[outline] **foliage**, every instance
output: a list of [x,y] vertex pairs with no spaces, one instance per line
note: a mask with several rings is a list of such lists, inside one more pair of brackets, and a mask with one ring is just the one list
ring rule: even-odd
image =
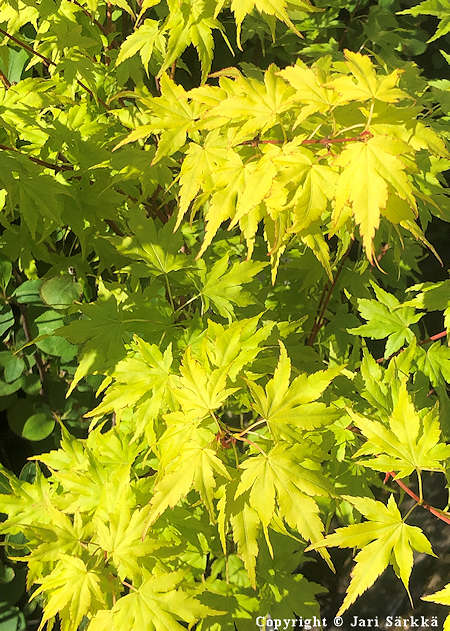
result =
[[[0,581],[8,593],[0,607],[0,630],[13,620],[17,630],[41,606],[41,628],[59,624],[62,631],[140,628],[147,631],[193,627],[201,631],[253,628],[256,616],[319,616],[323,587],[308,576],[306,563],[314,559],[335,571],[328,547],[359,548],[340,616],[391,565],[408,593],[415,552],[435,555],[427,533],[406,521],[417,505],[448,525],[450,513],[428,503],[423,487],[431,475],[443,488],[449,475],[449,351],[444,332],[429,331],[430,322],[450,323],[449,280],[425,281],[419,265],[427,254],[439,260],[443,253],[427,236],[427,229],[450,217],[443,173],[448,169],[446,80],[425,77],[408,56],[419,56],[446,32],[445,2],[425,2],[404,11],[400,2],[310,2],[306,0],[196,1],[6,0],[0,4],[0,144],[1,302],[0,402],[10,430],[22,439],[30,459],[21,472],[5,448],[0,476],[2,551]],[[442,18],[435,35],[426,32],[424,14]],[[425,599],[448,605],[448,586]],[[18,607],[24,586],[25,566],[29,605]]]

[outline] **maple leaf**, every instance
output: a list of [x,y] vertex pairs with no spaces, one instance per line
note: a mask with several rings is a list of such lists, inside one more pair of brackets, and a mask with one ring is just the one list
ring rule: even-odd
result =
[[440,310],[444,310],[444,324],[447,331],[450,330],[450,280],[446,280],[438,283],[421,283],[408,288],[407,292],[418,292],[416,296],[405,304],[420,308],[424,308],[429,311]]
[[[443,589],[436,592],[430,595],[426,596],[422,596],[422,600],[439,604],[446,605],[450,607],[450,582]],[[450,631],[450,613],[444,622],[443,631]]]
[[422,352],[417,359],[418,368],[428,377],[433,386],[437,387],[450,382],[450,348],[436,342],[427,349],[426,353],[421,349]]
[[445,471],[444,464],[450,456],[450,446],[439,442],[440,432],[439,422],[436,417],[436,410],[432,408],[421,420],[418,415],[407,391],[405,382],[402,383],[399,389],[397,401],[389,421],[389,429],[380,422],[374,421],[348,410],[355,424],[367,438],[367,442],[356,452],[355,457],[363,456],[369,454],[376,458],[360,462],[365,466],[384,472],[397,471],[396,478],[406,477],[416,470],[419,475],[421,470]]
[[227,367],[223,367],[215,370],[209,370],[197,360],[192,357],[191,350],[189,347],[184,356],[180,370],[181,376],[173,378],[171,387],[171,391],[182,407],[185,411],[197,413],[200,417],[204,416],[221,406],[230,395],[237,390],[234,388],[226,388],[227,374]]
[[280,70],[272,63],[264,74],[264,81],[244,77],[238,72],[232,86],[233,90],[226,99],[222,101],[208,111],[207,116],[203,119],[205,126],[210,122],[228,120],[234,126],[232,138],[233,144],[238,144],[244,140],[251,139],[258,133],[262,134],[281,122],[281,115],[292,108],[292,97],[294,93],[291,87],[282,79],[278,75]]
[[260,455],[248,458],[241,465],[243,472],[236,491],[236,499],[250,488],[248,503],[256,512],[263,525],[266,529],[273,517],[275,509],[275,498],[279,508],[279,513],[291,527],[296,529],[307,541],[315,541],[322,536],[324,527],[319,516],[319,508],[311,496],[328,495],[331,489],[329,482],[320,474],[299,464],[301,457],[297,449],[278,444],[266,455]]
[[416,313],[414,308],[403,306],[396,297],[377,286],[374,282],[370,281],[376,296],[377,300],[358,299],[358,308],[362,317],[367,320],[366,324],[347,330],[352,334],[365,336],[374,339],[388,338],[385,349],[385,356],[390,357],[406,343],[411,342],[415,337],[409,326],[419,321],[424,313]]
[[323,82],[317,69],[310,68],[298,61],[297,64],[286,68],[278,73],[297,91],[293,98],[298,102],[304,105],[300,113],[297,117],[294,127],[298,125],[311,115],[318,112],[325,113],[336,104],[336,93]]
[[431,42],[447,34],[450,30],[449,4],[448,0],[426,0],[419,4],[403,11],[400,11],[399,14],[409,14],[414,16],[421,15],[431,15],[436,16],[439,20],[438,28],[433,36],[427,40],[427,43]]
[[147,572],[144,573],[144,579],[141,585],[133,588],[131,592],[117,600],[111,611],[101,611],[91,619],[90,626],[92,631],[118,631],[127,628],[139,629],[143,631],[181,631],[186,628],[179,621],[184,621],[192,625],[203,617],[214,615],[221,615],[223,612],[212,609],[201,603],[192,595],[182,590],[179,586],[184,577],[184,572],[162,573],[151,575]]
[[289,383],[291,371],[291,363],[283,344],[280,341],[280,357],[273,378],[267,383],[265,390],[259,385],[249,380],[247,383],[254,400],[254,409],[268,424],[272,431],[276,432],[277,425],[289,424],[304,430],[311,430],[329,422],[334,413],[324,403],[312,403],[319,397],[335,377],[342,371],[342,367],[336,367],[314,373],[310,375],[302,374]]
[[230,322],[234,316],[234,309],[233,305],[241,306],[246,306],[253,303],[253,299],[250,294],[242,289],[242,285],[250,282],[268,263],[246,261],[234,263],[229,271],[227,271],[228,267],[229,256],[225,255],[216,261],[211,269],[207,271],[204,262],[200,270],[200,275],[202,283],[200,291],[205,310],[209,309],[211,303],[219,314]]
[[[268,15],[272,15],[284,22],[300,37],[302,37],[289,17],[286,9],[288,4],[287,0],[276,1],[274,0],[232,0],[231,5],[231,9],[235,16],[237,31],[237,43],[240,50],[241,48],[240,36],[242,23],[245,17],[255,8],[260,12]],[[303,12],[312,12],[316,10],[308,0],[295,0],[289,4],[297,5]]]
[[252,362],[262,349],[260,345],[269,335],[273,327],[273,323],[269,322],[257,330],[257,326],[261,316],[259,315],[252,318],[245,319],[234,322],[225,328],[220,324],[209,320],[205,343],[207,355],[212,364],[220,368],[227,368],[228,376],[233,382],[244,366]]
[[55,335],[61,335],[73,343],[81,346],[79,361],[74,377],[66,396],[68,397],[82,378],[88,374],[99,373],[103,374],[114,367],[126,354],[125,343],[130,341],[132,333],[146,331],[150,323],[161,331],[168,325],[167,316],[153,307],[138,299],[138,303],[124,300],[124,295],[118,296],[104,286],[100,280],[99,287],[99,297],[96,302],[82,305],[78,308],[87,318],[73,321],[55,331]]
[[415,209],[415,201],[412,192],[412,186],[405,172],[405,166],[399,157],[399,151],[405,151],[406,146],[385,136],[375,136],[364,142],[358,142],[350,143],[337,158],[335,164],[343,169],[337,184],[333,222],[338,223],[340,213],[350,204],[356,222],[359,226],[365,250],[370,261],[373,261],[373,240],[375,232],[379,225],[381,211],[387,206],[389,186],[390,184],[400,197],[408,201],[411,206]]
[[153,133],[159,133],[160,135],[157,151],[152,161],[152,165],[156,164],[163,156],[167,156],[176,152],[185,144],[188,131],[193,129],[197,116],[194,108],[188,102],[188,96],[183,87],[174,83],[166,73],[160,77],[161,96],[152,98],[141,98],[143,105],[147,107],[151,122],[135,129],[125,138],[114,147],[114,151],[126,144],[149,136]]
[[159,76],[176,61],[187,47],[191,44],[196,48],[201,65],[202,75],[202,82],[205,81],[210,69],[213,58],[214,42],[212,30],[216,29],[220,31],[226,42],[229,45],[223,26],[214,15],[214,1],[194,0],[179,2],[174,2],[168,1],[170,11],[163,28],[168,34],[167,51],[158,76]]
[[258,540],[258,536],[260,528],[260,521],[257,512],[249,505],[245,495],[235,496],[237,480],[235,479],[225,487],[224,493],[218,502],[217,507],[219,512],[218,521],[218,525],[220,537],[224,554],[227,554],[226,533],[226,524],[229,522],[232,528],[233,538],[237,546],[238,555],[242,560],[252,586],[256,589],[256,559],[259,551]]
[[170,220],[161,226],[157,225],[156,221],[151,218],[147,218],[143,212],[135,210],[129,212],[127,219],[130,229],[133,235],[122,238],[114,237],[113,242],[119,252],[133,259],[145,262],[151,274],[155,276],[168,274],[181,269],[187,265],[186,257],[178,253],[183,244],[182,237],[179,233],[174,235],[174,220]]
[[[146,424],[156,417],[165,404],[171,379],[172,351],[170,344],[163,354],[156,345],[152,345],[135,336],[132,347],[136,352],[135,357],[128,357],[118,363],[111,375],[107,380],[108,386],[112,379],[113,383],[109,386],[101,403],[84,417],[88,418],[113,412],[119,413],[123,408],[130,408],[136,404],[145,405],[145,420]],[[138,434],[143,429],[137,421],[136,428]]]
[[344,50],[347,66],[354,77],[346,76],[340,77],[329,82],[328,86],[340,93],[342,101],[355,100],[362,101],[370,99],[375,99],[389,103],[394,103],[400,100],[408,97],[408,95],[397,87],[402,71],[399,69],[394,70],[391,74],[383,77],[378,77],[371,61],[369,57],[364,55],[347,50]]
[[76,631],[83,617],[87,614],[92,614],[106,605],[105,594],[110,589],[105,576],[93,570],[89,570],[82,559],[64,554],[60,558],[54,568],[44,579],[39,581],[41,585],[33,593],[33,598],[44,592],[46,597],[42,619],[39,627],[39,631],[59,613],[62,622],[61,627],[62,631]]
[[355,558],[356,564],[351,573],[351,581],[344,600],[337,614],[339,616],[348,609],[353,602],[374,583],[377,578],[387,567],[391,563],[409,594],[409,580],[413,563],[413,550],[435,556],[428,540],[420,528],[405,524],[394,499],[391,494],[386,507],[383,503],[369,498],[345,496],[342,497],[351,504],[363,515],[368,519],[364,522],[337,529],[335,533],[327,536],[321,541],[311,544],[307,549],[318,549],[322,547],[355,547],[362,548]]
[[159,28],[159,22],[156,20],[146,19],[141,26],[125,39],[120,48],[119,54],[116,60],[116,67],[139,52],[144,67],[148,74],[148,66],[154,50],[158,51],[161,57],[165,51],[165,39]]
[[169,506],[173,508],[193,487],[198,491],[210,515],[210,519],[214,522],[213,494],[216,488],[216,475],[229,480],[229,474],[224,464],[211,447],[214,443],[214,432],[212,428],[217,428],[216,422],[211,417],[203,419],[204,413],[199,413],[196,408],[186,411],[169,413],[164,416],[166,428],[155,447],[159,457],[158,473],[153,490],[152,498],[147,509],[148,513],[145,532]]

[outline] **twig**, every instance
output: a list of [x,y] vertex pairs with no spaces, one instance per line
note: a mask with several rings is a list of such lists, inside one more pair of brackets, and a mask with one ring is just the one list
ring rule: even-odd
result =
[[447,335],[447,329],[444,330],[423,340],[419,341],[419,345],[423,345],[429,342],[435,341],[444,337]]
[[0,70],[0,80],[3,84],[6,89],[7,89],[12,86],[10,82],[4,73]]
[[76,0],[69,0],[69,2],[71,2],[78,6],[83,12],[86,16],[90,18],[93,23],[101,30],[104,35],[108,35],[108,32],[104,26],[84,7]]
[[[420,346],[425,344],[431,342],[444,338],[447,334],[447,329],[442,331],[427,338],[423,340],[418,341],[418,345]],[[375,362],[379,364],[389,360],[393,357],[398,355],[404,351],[407,347],[403,347],[388,357],[382,357],[377,359]]]
[[[40,58],[47,67],[52,66],[57,66],[57,64],[52,60],[43,55],[24,42],[20,40],[6,31],[0,28],[0,33],[18,45],[32,54]],[[95,96],[88,86],[85,85],[81,80],[77,79],[77,84],[89,93],[91,97],[99,101],[105,109],[109,109],[107,104],[98,97]]]
[[[305,139],[299,144],[304,145],[317,145],[328,146],[332,144],[336,144],[352,142],[364,142],[373,136],[367,129],[357,136],[341,138],[336,137],[332,138],[327,137],[320,139]],[[262,140],[257,137],[251,140],[243,141],[238,146],[245,145],[255,147],[261,144],[283,144],[287,141],[274,139]]]
[[105,222],[111,229],[115,234],[122,237],[126,235],[125,234],[118,225],[116,221],[108,219],[104,219]]
[[40,53],[36,51],[30,46],[24,42],[18,39],[12,35],[0,28],[0,33],[11,40],[19,46],[26,50],[32,54],[40,58],[47,66],[54,65],[56,66],[56,63],[44,56]]
[[[22,327],[24,332],[27,343],[30,343],[33,339],[29,323],[26,305],[18,302],[16,304],[20,311]],[[39,375],[39,379],[41,384],[40,395],[44,397],[45,391],[44,392],[45,379],[45,368],[41,357],[37,350],[34,353],[36,365]],[[20,284],[23,282],[19,272],[13,268],[13,274],[17,282]]]
[[326,284],[325,286],[320,300],[317,314],[309,337],[306,345],[312,346],[316,339],[318,333],[324,322],[324,315],[338,280],[343,269],[343,266],[346,259],[350,252],[352,245],[350,245],[340,262],[337,271],[329,288],[326,292]]
[[27,158],[31,161],[44,167],[49,168],[57,172],[66,171],[70,171],[74,170],[74,166],[70,164],[63,164],[59,165],[55,163],[48,162],[22,152],[19,149],[0,144],[0,150],[17,153],[22,156]]
[[384,480],[385,484],[389,479],[389,477],[392,477],[393,481],[408,495],[412,498],[421,506],[437,517],[441,520],[450,525],[450,515],[446,515],[444,512],[439,510],[425,502],[410,489],[400,480],[395,478],[395,472],[391,471],[392,472],[387,472]]

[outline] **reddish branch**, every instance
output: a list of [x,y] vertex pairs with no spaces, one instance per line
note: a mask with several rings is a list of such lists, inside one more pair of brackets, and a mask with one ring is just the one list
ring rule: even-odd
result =
[[[357,136],[340,138],[306,139],[299,144],[306,145],[317,145],[328,146],[332,144],[336,144],[352,142],[360,142],[365,141],[372,137],[372,133],[366,130]],[[245,145],[255,147],[262,144],[284,144],[285,140],[278,140],[274,139],[262,140],[257,137],[251,140],[241,142],[239,145]]]
[[395,478],[395,472],[387,472],[384,481],[385,484],[389,479],[390,476],[397,485],[420,505],[441,520],[450,525],[450,516],[443,511],[441,511],[430,505],[422,500],[410,489],[400,480]]
[[[21,40],[10,34],[6,31],[0,28],[0,33],[6,37],[31,54],[39,57],[42,61],[47,67],[52,66],[58,66],[55,62],[38,52],[33,48]],[[81,80],[77,79],[77,84],[90,94],[91,97],[99,101],[105,109],[109,109],[108,108],[107,104],[99,98],[94,96],[93,92]]]
[[11,85],[10,81],[8,79],[4,73],[0,70],[0,80],[3,84],[6,89],[8,89]]
[[[446,329],[438,333],[418,342],[419,345],[423,345],[427,343],[432,342],[444,338],[447,334],[447,329]],[[376,362],[380,364],[401,353],[406,349],[406,346],[387,358],[383,357],[377,359]]]
[[55,163],[48,162],[22,152],[15,148],[0,144],[0,150],[17,153],[35,163],[58,172],[65,171],[70,171],[74,169],[73,165],[69,164],[63,164],[59,165]]

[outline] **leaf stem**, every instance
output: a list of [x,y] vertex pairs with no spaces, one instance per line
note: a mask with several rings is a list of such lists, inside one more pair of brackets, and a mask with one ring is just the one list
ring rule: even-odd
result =
[[421,474],[420,470],[416,470],[417,475],[418,479],[419,499],[421,505],[423,502],[423,488]]
[[395,478],[396,475],[394,471],[386,472],[385,483],[391,476],[394,482],[408,495],[412,498],[420,505],[441,520],[450,525],[450,515],[441,510],[434,507],[425,502],[410,489],[400,480]]
[[167,290],[167,293],[172,310],[173,313],[175,313],[175,308],[172,294],[170,285],[167,274],[164,274],[165,281]]
[[268,457],[265,451],[255,443],[249,439],[242,436],[236,435],[234,437],[241,441],[251,445],[252,446],[260,452],[263,456],[267,458]]
[[31,161],[35,163],[44,167],[49,168],[57,172],[66,171],[70,171],[74,170],[74,166],[70,164],[63,164],[59,165],[55,163],[48,162],[22,152],[18,148],[10,147],[6,145],[0,144],[0,150],[9,152],[13,152],[27,158]]
[[257,427],[267,422],[266,421],[265,419],[259,419],[259,420],[250,425],[242,431],[237,434],[233,434],[234,439],[235,438],[239,438],[243,436],[249,432],[256,427]]

